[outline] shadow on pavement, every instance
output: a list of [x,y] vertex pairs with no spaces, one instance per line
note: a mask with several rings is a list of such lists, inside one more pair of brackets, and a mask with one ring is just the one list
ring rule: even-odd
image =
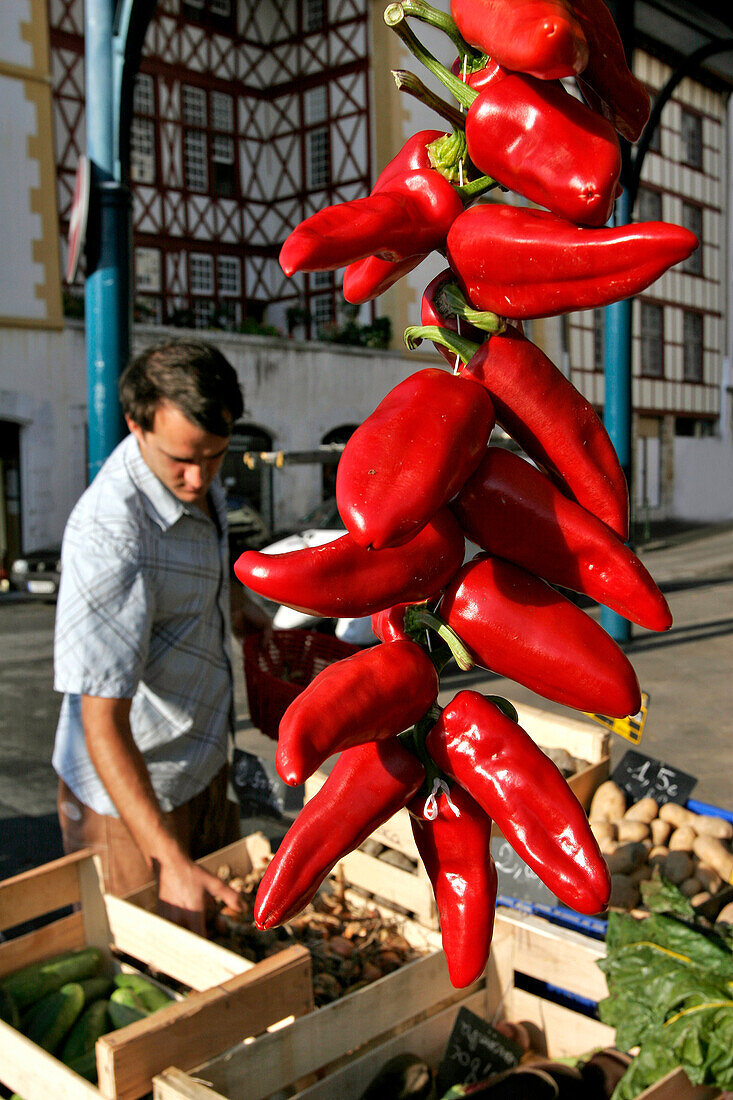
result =
[[2,847],[0,851],[0,879],[8,878],[52,860],[59,858],[63,855],[61,836],[56,813],[46,815],[15,817],[0,819],[0,835],[2,839]]
[[686,644],[714,637],[727,635],[733,633],[733,617],[679,627],[673,627],[663,634],[657,634],[632,640],[628,645],[624,645],[624,650],[633,654],[675,645]]

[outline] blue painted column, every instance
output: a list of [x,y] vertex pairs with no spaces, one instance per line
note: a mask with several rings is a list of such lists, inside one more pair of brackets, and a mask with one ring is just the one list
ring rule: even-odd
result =
[[91,171],[90,204],[87,240],[87,270],[85,300],[88,397],[88,476],[91,481],[125,432],[117,392],[118,378],[129,357],[131,300],[130,295],[130,194],[115,175],[118,168],[113,63],[113,0],[85,0],[86,117],[87,149]]
[[[627,299],[607,306],[604,314],[605,328],[604,354],[605,388],[604,422],[617,454],[628,484],[631,485],[632,437],[632,381],[631,360],[632,338],[632,299]],[[601,607],[601,623],[608,633],[618,642],[627,642],[631,636],[631,623],[606,607]],[[628,224],[631,219],[631,206],[627,188],[616,202],[615,223],[619,225]]]

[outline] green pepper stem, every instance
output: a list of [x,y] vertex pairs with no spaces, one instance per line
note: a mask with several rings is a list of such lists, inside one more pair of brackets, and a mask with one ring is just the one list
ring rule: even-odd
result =
[[393,3],[386,8],[384,14],[385,23],[391,27],[417,59],[445,85],[463,107],[469,108],[477,97],[478,93],[461,80],[434,57],[417,38],[407,24],[405,6],[400,3]]
[[438,326],[409,326],[404,333],[404,341],[409,350],[415,350],[423,340],[430,340],[439,345],[447,348],[457,354],[464,364],[469,362],[480,346],[474,342],[463,337],[449,329]]
[[424,0],[402,0],[401,6],[407,16],[411,16],[426,24],[442,31],[452,40],[461,58],[465,56],[472,58],[478,56],[478,52],[463,38],[455,22],[450,15],[433,7]]
[[409,606],[405,611],[404,620],[406,632],[411,633],[425,627],[433,629],[447,645],[458,667],[463,671],[468,671],[473,668],[475,664],[466,646],[454,630],[438,615],[423,605]]
[[465,203],[487,193],[497,187],[501,186],[496,180],[487,175],[483,175],[474,180],[468,182],[456,189]]
[[392,74],[398,89],[414,97],[445,119],[455,128],[462,129],[464,124],[464,116],[456,107],[441,98],[427,87],[416,75],[407,70],[393,70]]
[[501,696],[489,695],[485,697],[491,702],[507,716],[513,721],[518,724],[519,720],[518,714],[514,706],[511,701]]
[[457,284],[452,282],[446,282],[440,289],[436,297],[436,304],[440,312],[448,316],[457,316],[488,333],[496,333],[503,332],[507,326],[505,320],[492,312],[484,311],[478,311],[471,307]]
[[403,742],[419,759],[425,770],[425,780],[420,789],[428,794],[432,791],[435,779],[444,779],[443,774],[429,755],[425,743],[427,735],[440,716],[442,709],[435,703],[418,722],[408,731],[400,737]]

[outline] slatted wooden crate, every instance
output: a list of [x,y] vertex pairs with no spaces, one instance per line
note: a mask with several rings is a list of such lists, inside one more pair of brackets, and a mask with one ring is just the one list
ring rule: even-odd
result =
[[0,1082],[29,1100],[135,1100],[151,1091],[153,1076],[172,1061],[189,1068],[247,1037],[258,1034],[287,1017],[300,1015],[313,1009],[310,954],[296,946],[256,965],[124,900],[104,894],[97,861],[88,853],[77,853],[0,883],[0,929],[7,930],[68,910],[61,916],[0,944],[0,977],[62,951],[97,945],[105,955],[111,972],[119,967],[116,954],[130,958],[189,988],[191,992],[153,1015],[98,1039],[96,1049],[99,1083],[93,1086],[9,1025],[0,1021]]
[[[366,896],[379,898],[389,907],[409,913],[415,920],[429,928],[438,929],[438,919],[432,888],[417,851],[407,810],[403,809],[374,831],[361,848],[347,855],[339,865],[349,883]],[[610,770],[609,733],[587,721],[552,714],[518,705],[520,723],[543,749],[562,749],[583,763],[567,781],[586,811],[597,787],[608,777]],[[327,771],[319,771],[305,783],[306,802],[320,789],[327,777]],[[384,846],[377,856],[373,853],[377,846]],[[494,825],[493,835],[501,836]]]
[[[563,930],[536,916],[518,917],[506,910],[498,911],[492,953],[484,978],[466,991],[450,991],[442,952],[435,953],[332,1005],[198,1067],[193,1074],[172,1066],[154,1079],[154,1100],[256,1100],[285,1095],[295,1100],[357,1100],[388,1059],[407,1050],[438,1067],[459,1009],[463,1006],[492,1023],[502,1019],[530,1022],[542,1031],[550,1058],[578,1055],[614,1044],[615,1031],[576,1008],[558,1004],[552,988],[558,986],[585,1000],[595,1001],[606,994],[605,978],[595,963],[604,946],[580,933]],[[682,1070],[676,1070],[641,1095],[638,1100],[712,1100],[720,1091],[705,1087],[693,1088]],[[539,983],[540,994],[522,989],[526,976]]]

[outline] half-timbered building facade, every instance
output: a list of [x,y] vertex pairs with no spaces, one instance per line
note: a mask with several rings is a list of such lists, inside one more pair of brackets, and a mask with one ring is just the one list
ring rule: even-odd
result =
[[[402,330],[418,321],[421,290],[445,262],[435,255],[357,315],[362,323],[383,315],[392,322],[392,346],[380,355],[327,342],[348,316],[336,271],[284,277],[277,259],[282,240],[297,223],[323,206],[366,195],[379,171],[415,130],[442,125],[432,112],[395,89],[389,70],[417,67],[383,21],[384,0],[157,0],[135,86],[130,165],[133,206],[136,345],[162,330],[215,329],[243,378],[251,420],[241,427],[239,443],[303,451],[348,434],[400,377],[433,358],[426,346],[408,356],[402,347]],[[682,80],[668,103],[646,159],[634,219],[682,222],[699,235],[702,247],[633,302],[634,505],[637,518],[719,519],[733,516],[733,425],[731,413],[730,248],[727,226],[731,194],[728,87],[709,78]],[[83,436],[86,396],[83,366],[83,268],[72,285],[63,284],[65,323],[57,304],[44,321],[35,295],[30,322],[19,308],[1,316],[0,381],[11,428],[24,550],[57,538],[84,483]],[[56,296],[64,255],[78,158],[85,149],[83,0],[4,0],[3,19],[21,28],[45,14],[46,115],[52,124],[55,195],[46,164],[40,193],[36,167],[12,178],[27,180],[27,194],[5,187],[4,200],[16,236],[42,192],[47,257],[49,200],[56,197]],[[603,313],[590,311],[531,323],[530,333],[600,410],[604,404]],[[245,487],[275,526],[316,503],[325,483],[313,471],[291,470],[278,476],[270,496],[250,480]],[[663,86],[675,61],[651,44],[635,53],[634,68],[653,93]],[[29,164],[39,143],[28,118]],[[427,44],[445,55],[445,45],[433,37]]]

